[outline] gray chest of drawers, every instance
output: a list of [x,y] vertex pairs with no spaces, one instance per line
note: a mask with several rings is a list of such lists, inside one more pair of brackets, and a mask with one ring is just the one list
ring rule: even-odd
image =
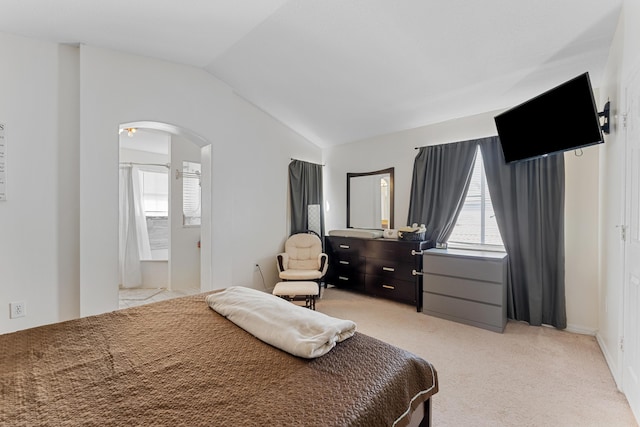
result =
[[507,257],[505,253],[448,249],[429,249],[424,253],[423,268],[424,275],[423,280],[423,313],[499,332],[503,331],[507,320],[506,283]]

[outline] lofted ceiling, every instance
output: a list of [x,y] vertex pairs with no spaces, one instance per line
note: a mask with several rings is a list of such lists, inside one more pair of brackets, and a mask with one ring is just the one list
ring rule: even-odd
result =
[[510,107],[588,70],[594,87],[598,87],[618,21],[623,0],[444,0],[120,0],[98,1],[76,0],[2,0],[0,31],[64,44],[83,44],[137,54],[200,67],[228,84],[237,94],[321,147],[344,143],[488,111]]

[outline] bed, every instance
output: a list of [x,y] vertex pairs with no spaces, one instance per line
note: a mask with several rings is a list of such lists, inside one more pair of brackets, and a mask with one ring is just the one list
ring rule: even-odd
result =
[[361,426],[406,425],[417,422],[414,412],[425,412],[420,425],[429,425],[431,397],[438,391],[437,374],[430,363],[408,352],[357,332],[323,356],[311,359],[297,357],[264,343],[211,309],[205,302],[206,293],[0,335],[0,425],[23,426],[56,425],[118,426],[129,425],[177,426],[249,426],[253,425],[296,426]]

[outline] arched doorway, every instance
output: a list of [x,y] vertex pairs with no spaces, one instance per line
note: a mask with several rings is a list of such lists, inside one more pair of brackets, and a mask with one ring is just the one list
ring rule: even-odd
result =
[[[134,211],[143,218],[138,221],[138,231],[143,229],[144,233],[135,233],[135,218],[119,220],[120,245],[119,254],[120,287],[151,288],[167,289],[153,299],[210,289],[211,264],[211,144],[200,136],[184,128],[166,123],[147,121],[121,123],[119,129],[121,145],[120,160],[121,175],[132,177],[131,170],[135,171],[136,181],[128,186],[137,190],[128,190],[122,183],[127,181],[120,178],[120,215],[128,216]],[[144,290],[129,295],[135,295],[123,306],[136,305],[147,299],[144,295],[155,295]],[[140,278],[133,279],[135,270],[130,254],[139,250],[142,260],[138,265]],[[123,223],[134,226],[134,233],[123,233]],[[146,202],[135,207],[131,193],[137,193],[138,199]],[[164,181],[165,201],[161,189]],[[148,206],[141,214],[141,205]],[[142,240],[146,243],[146,252],[143,247]],[[148,190],[144,191],[146,181]],[[138,236],[131,239],[132,234]]]

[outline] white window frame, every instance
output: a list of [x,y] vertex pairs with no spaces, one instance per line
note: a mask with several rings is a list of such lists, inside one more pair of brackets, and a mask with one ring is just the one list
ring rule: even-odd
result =
[[[480,174],[480,242],[470,242],[452,241],[449,239],[447,243],[447,247],[452,248],[472,250],[492,251],[501,252],[505,252],[504,244],[497,245],[497,244],[486,243],[486,236],[487,214],[486,209],[487,199],[490,200],[490,196],[486,184],[486,175],[479,146],[474,169],[479,163],[481,167]],[[468,193],[466,197],[470,197]]]
[[[201,165],[199,162],[183,161],[182,180],[183,178],[182,197],[182,224],[183,228],[197,228],[201,226],[201,217],[202,213],[201,208],[202,199],[201,188]],[[188,200],[187,193],[190,193],[190,197],[195,197],[198,205],[196,211],[188,212]],[[189,215],[190,213],[194,213],[194,215]]]
[[[169,175],[167,170],[160,170],[156,168],[146,167],[144,168],[139,168],[141,187],[142,204],[145,212],[145,217],[168,217],[169,215],[170,196],[169,195]],[[165,211],[155,211],[149,210],[145,202],[145,194],[150,194],[145,191],[145,174],[155,174],[165,176],[167,181],[166,189],[167,191],[167,210],[165,215]]]

